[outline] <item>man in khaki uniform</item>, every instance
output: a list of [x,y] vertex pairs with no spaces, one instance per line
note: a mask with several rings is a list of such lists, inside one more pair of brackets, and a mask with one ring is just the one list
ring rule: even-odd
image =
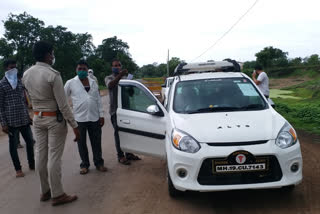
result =
[[[26,71],[23,77],[23,81],[31,100],[35,117],[33,118],[34,128],[34,132],[36,140],[36,148],[35,152],[36,162],[36,169],[40,177],[41,189],[41,193],[40,201],[48,201],[52,196],[52,205],[54,206],[71,202],[77,199],[77,196],[71,196],[64,193],[61,181],[61,158],[63,153],[67,131],[67,121],[73,129],[77,141],[79,138],[78,126],[74,118],[71,110],[68,104],[64,90],[62,79],[59,72],[55,70],[51,67],[55,60],[53,52],[53,46],[46,42],[40,41],[35,44],[33,48],[33,54],[37,63]],[[60,115],[58,109],[62,112],[63,118],[58,116]]]

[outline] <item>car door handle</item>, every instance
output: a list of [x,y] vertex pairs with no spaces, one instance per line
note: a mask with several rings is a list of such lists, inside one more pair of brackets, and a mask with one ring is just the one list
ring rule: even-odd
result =
[[130,124],[130,120],[121,120],[119,121],[125,124]]

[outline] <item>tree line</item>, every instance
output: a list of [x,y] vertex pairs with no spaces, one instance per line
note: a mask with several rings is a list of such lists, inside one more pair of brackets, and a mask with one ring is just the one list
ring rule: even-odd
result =
[[[67,28],[59,25],[55,27],[50,25],[46,27],[43,21],[25,12],[17,15],[10,13],[4,22],[3,20],[5,32],[3,36],[0,40],[0,59],[1,61],[7,58],[13,58],[17,60],[18,71],[22,72],[35,63],[32,53],[32,47],[36,41],[43,40],[50,42],[54,45],[54,54],[56,58],[56,62],[54,68],[61,72],[61,75],[64,81],[76,76],[75,69],[77,62],[81,59],[86,59],[90,66],[94,71],[95,76],[98,78],[100,84],[104,85],[103,80],[105,76],[111,73],[111,68],[110,64],[112,59],[116,58],[120,59],[124,67],[128,69],[130,72],[134,72],[138,70],[138,67],[132,58],[129,52],[129,45],[125,42],[115,36],[113,37],[104,39],[96,48],[92,42],[92,35],[88,33],[80,33],[76,34],[67,30]],[[1,65],[0,75],[3,76],[4,71]]]
[[[25,12],[20,14],[9,14],[6,20],[3,21],[5,31],[3,36],[0,40],[0,64],[6,58],[13,58],[17,60],[18,70],[22,72],[35,63],[32,54],[32,48],[35,41],[44,40],[53,44],[56,61],[54,68],[61,72],[62,79],[65,81],[75,76],[75,66],[80,59],[86,59],[98,80],[100,85],[104,85],[104,77],[111,73],[111,69],[110,65],[113,58],[119,58],[124,67],[134,74],[136,78],[149,77],[156,77],[171,76],[176,66],[183,61],[177,57],[172,57],[169,61],[169,75],[167,72],[167,63],[158,64],[156,63],[145,65],[139,67],[132,58],[129,52],[129,44],[114,36],[103,40],[101,44],[96,47],[93,43],[92,35],[88,33],[74,33],[70,31],[65,27],[59,25],[55,27],[50,25],[46,27],[43,21]],[[300,57],[292,59],[288,59],[288,53],[276,48],[269,46],[255,54],[257,60],[244,62],[243,67],[244,72],[251,75],[252,70],[256,64],[261,64],[266,70],[272,74],[284,74],[297,68],[314,67],[318,69],[320,65],[319,55],[315,54],[305,58]],[[0,76],[2,77],[4,73],[2,66],[0,68]]]
[[271,76],[280,76],[289,74],[293,72],[298,69],[306,70],[306,69],[310,70],[314,70],[320,73],[320,60],[318,54],[314,54],[310,56],[304,58],[298,57],[292,59],[288,58],[288,52],[285,52],[280,49],[270,46],[265,48],[259,52],[255,54],[257,60],[244,62],[243,67],[243,71],[251,76],[252,70],[256,64],[260,64]]

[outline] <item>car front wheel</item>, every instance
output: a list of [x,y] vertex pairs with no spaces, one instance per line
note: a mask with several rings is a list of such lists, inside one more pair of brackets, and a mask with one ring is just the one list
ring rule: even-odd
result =
[[183,192],[176,189],[173,184],[170,176],[169,170],[167,168],[167,177],[168,187],[169,195],[173,198],[181,196]]

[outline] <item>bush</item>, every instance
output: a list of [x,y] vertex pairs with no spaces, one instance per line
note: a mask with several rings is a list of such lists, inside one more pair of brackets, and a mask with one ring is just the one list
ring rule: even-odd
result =
[[303,121],[306,122],[310,123],[317,122],[315,123],[320,122],[320,108],[319,108],[315,106],[305,106],[303,107],[298,109],[296,115],[299,118]]
[[288,107],[289,106],[283,103],[276,103],[276,109],[280,114],[287,113],[291,112],[292,110]]

